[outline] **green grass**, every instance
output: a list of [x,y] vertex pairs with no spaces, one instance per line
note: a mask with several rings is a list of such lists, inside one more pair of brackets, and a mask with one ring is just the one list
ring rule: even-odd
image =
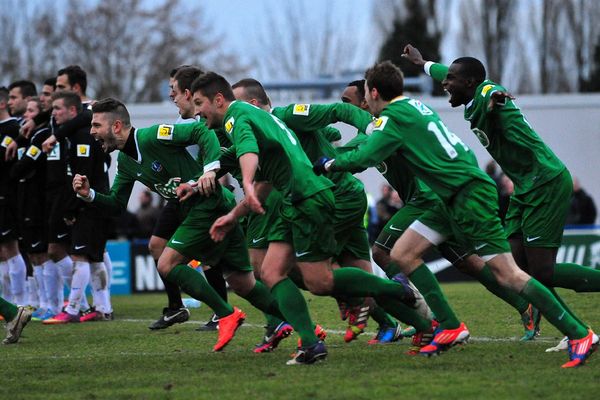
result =
[[[600,376],[600,356],[592,357],[587,366],[574,370],[563,370],[559,367],[567,358],[566,353],[544,353],[545,348],[555,345],[562,336],[544,320],[540,338],[534,342],[520,344],[517,339],[522,330],[516,313],[476,284],[444,284],[447,295],[460,317],[468,324],[473,338],[469,344],[434,358],[406,356],[408,340],[385,346],[369,346],[365,344],[375,329],[373,325],[353,343],[344,344],[341,333],[346,327],[339,319],[336,304],[332,299],[307,296],[313,319],[331,331],[327,339],[329,356],[325,362],[312,366],[285,366],[294,349],[297,337],[286,339],[274,353],[255,355],[250,351],[263,334],[261,314],[233,294],[230,301],[248,313],[247,322],[223,353],[211,353],[217,333],[194,331],[200,322],[208,319],[210,312],[206,307],[191,310],[193,321],[156,332],[148,331],[147,326],[161,311],[165,298],[161,295],[140,295],[113,298],[117,320],[110,322],[46,326],[33,322],[28,325],[18,345],[0,346],[0,357],[4,374],[1,379],[0,399],[244,399],[404,399],[423,398],[464,399],[468,398],[507,399],[559,399],[595,398]],[[583,319],[600,329],[598,307],[600,295],[560,291],[565,299]]]

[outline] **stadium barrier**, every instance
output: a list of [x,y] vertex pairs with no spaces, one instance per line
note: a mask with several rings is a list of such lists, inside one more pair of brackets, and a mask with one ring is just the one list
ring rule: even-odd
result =
[[[156,269],[154,261],[148,251],[148,240],[135,240],[131,241],[109,241],[107,247],[113,263],[113,268],[111,293],[115,295],[124,295],[136,293],[161,292],[164,287]],[[563,262],[574,263],[591,267],[596,269],[600,268],[600,226],[566,228],[562,246],[558,251],[557,262]],[[465,281],[471,280],[471,278],[455,269],[450,267],[449,263],[432,253],[426,260],[428,265],[436,275],[441,282]]]

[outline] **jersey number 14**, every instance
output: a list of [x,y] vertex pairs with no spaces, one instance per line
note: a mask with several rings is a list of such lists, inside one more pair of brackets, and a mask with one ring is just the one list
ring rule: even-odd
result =
[[457,157],[458,153],[455,147],[457,145],[461,145],[465,151],[471,150],[462,142],[460,138],[453,133],[449,131],[442,121],[430,121],[427,126],[428,131],[434,134],[441,145],[449,157],[453,159]]

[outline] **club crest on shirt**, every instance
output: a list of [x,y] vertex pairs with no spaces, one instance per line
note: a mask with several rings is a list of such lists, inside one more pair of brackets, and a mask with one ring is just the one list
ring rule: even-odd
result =
[[231,134],[233,130],[235,121],[234,117],[230,117],[225,123],[224,127],[227,134]]
[[382,163],[377,164],[375,168],[378,169],[376,170],[382,174],[383,174],[387,173],[388,169],[387,164],[384,162],[380,162]]
[[473,128],[471,129],[479,140],[482,145],[486,148],[490,145],[490,141],[488,137],[484,131],[478,128]]
[[489,91],[491,89],[495,86],[494,85],[488,84],[483,87],[481,93],[482,96],[485,97]]
[[37,147],[33,145],[29,147],[26,153],[26,155],[33,159],[33,160],[37,160],[39,157],[41,153],[41,150]]
[[13,139],[9,136],[4,136],[3,141],[2,139],[1,145],[2,147],[7,148],[13,141]]
[[155,172],[161,172],[163,169],[163,167],[161,163],[157,160],[154,160],[151,165],[151,169]]
[[174,127],[173,125],[169,125],[161,124],[158,128],[157,135],[157,139],[166,140],[172,140],[173,138],[173,131]]
[[82,144],[78,144],[77,147],[77,157],[89,157],[90,155],[90,145]]
[[308,116],[309,114],[310,104],[295,104],[293,110],[293,115],[295,115]]

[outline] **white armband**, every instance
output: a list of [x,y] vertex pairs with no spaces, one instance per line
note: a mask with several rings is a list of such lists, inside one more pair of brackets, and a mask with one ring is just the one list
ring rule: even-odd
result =
[[430,69],[434,62],[430,61],[426,61],[428,62],[425,62],[424,67],[423,65],[424,71],[427,75],[431,76]]
[[94,201],[95,197],[95,190],[90,188],[90,189],[89,193],[87,197],[79,195],[77,192],[76,197],[86,202],[90,203]]
[[218,160],[213,162],[212,162],[204,166],[203,172],[205,173],[211,171],[220,169],[220,161]]

